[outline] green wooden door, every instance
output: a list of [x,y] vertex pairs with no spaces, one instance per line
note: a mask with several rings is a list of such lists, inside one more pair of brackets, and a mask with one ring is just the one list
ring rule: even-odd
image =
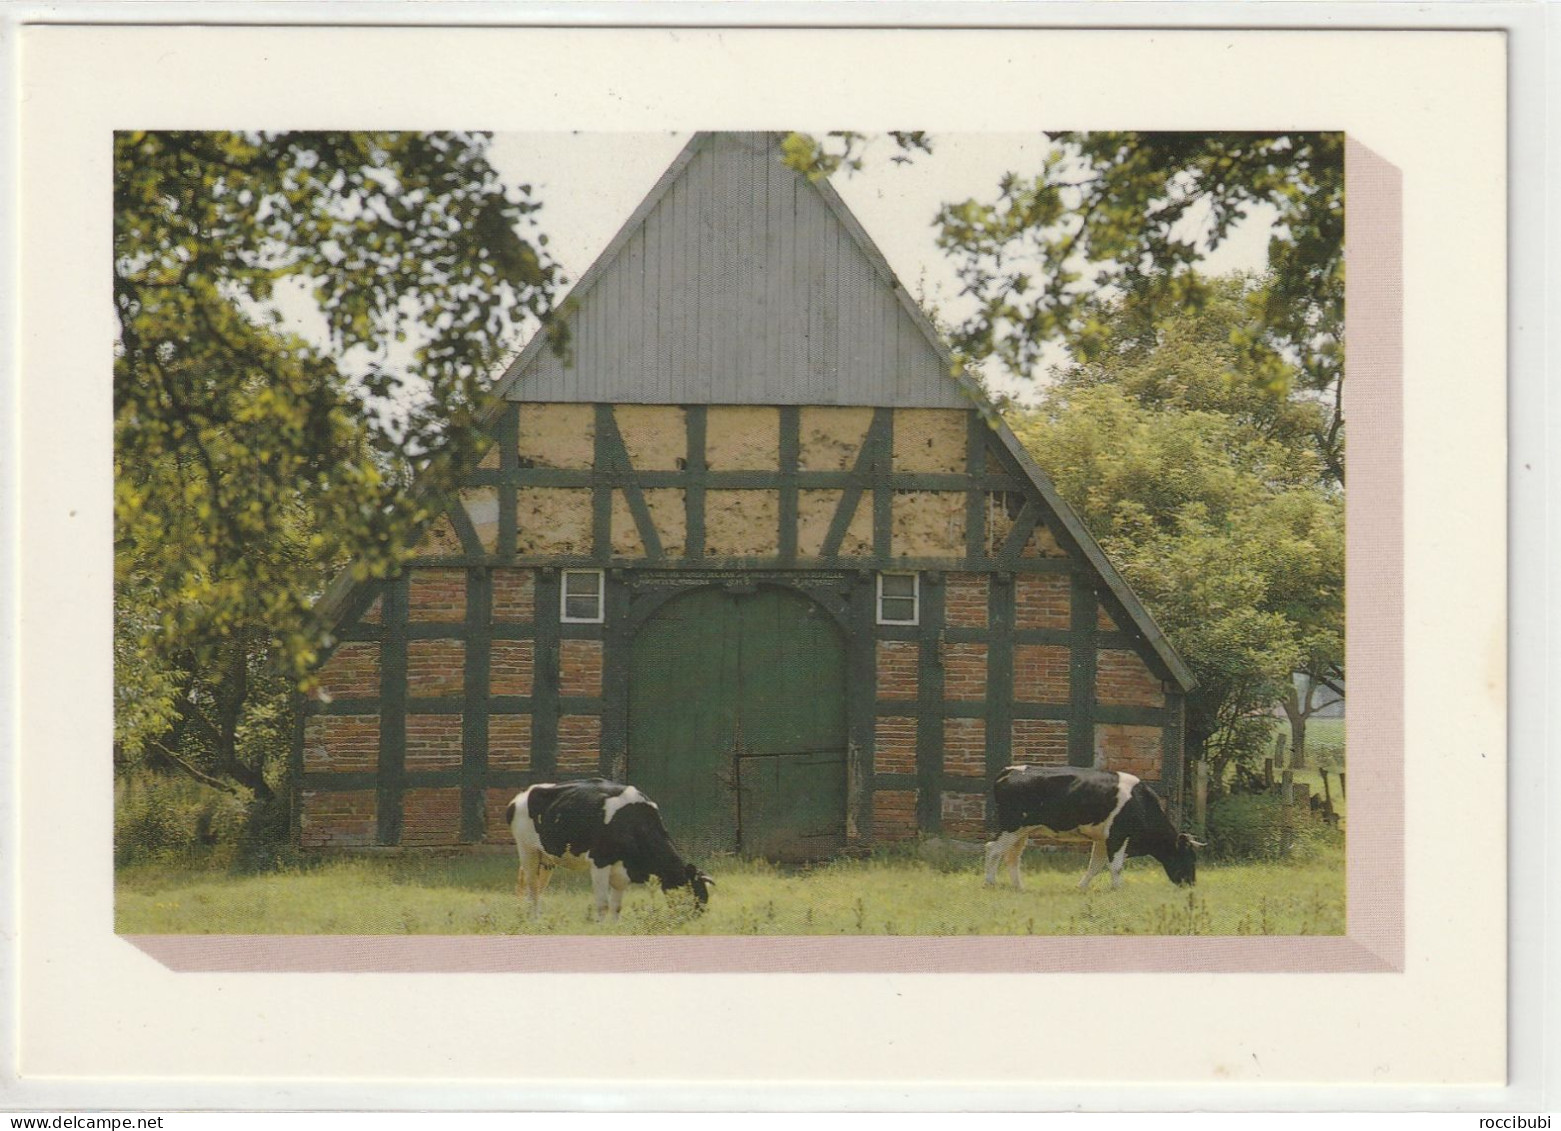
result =
[[667,828],[690,851],[732,851],[784,860],[814,859],[836,852],[844,845],[847,770],[845,649],[839,633],[824,611],[801,595],[772,587],[739,594],[711,587],[675,598],[651,618],[636,636],[631,669],[629,759],[630,778],[660,804]]

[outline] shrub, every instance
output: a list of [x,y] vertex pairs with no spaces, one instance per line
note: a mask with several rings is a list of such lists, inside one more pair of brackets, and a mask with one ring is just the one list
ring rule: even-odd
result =
[[142,769],[119,776],[115,782],[114,857],[116,866],[160,862],[174,862],[219,867],[269,868],[283,862],[288,842],[288,807],[284,798],[265,804],[203,785],[190,779]]
[[236,843],[245,814],[242,800],[187,779],[144,771],[128,774],[115,782],[115,861],[117,865],[210,855],[219,845]]
[[1345,766],[1345,754],[1343,745],[1334,743],[1316,743],[1309,745],[1308,755],[1318,768],[1336,771],[1343,770]]
[[295,861],[295,854],[291,840],[291,817],[290,806],[285,794],[278,794],[269,801],[258,801],[250,804],[246,810],[237,863],[242,868],[259,871],[279,868]]
[[[1286,859],[1281,850],[1283,801],[1273,794],[1227,796],[1210,803],[1207,824],[1208,855],[1213,859],[1270,861]],[[1328,825],[1304,806],[1297,806],[1294,815],[1294,835],[1289,859],[1309,859],[1326,848],[1343,846],[1343,832]]]

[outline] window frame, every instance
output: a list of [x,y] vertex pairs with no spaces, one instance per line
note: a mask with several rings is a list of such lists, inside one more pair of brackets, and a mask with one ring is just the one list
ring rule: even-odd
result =
[[[880,625],[901,626],[920,626],[920,593],[921,573],[914,571],[880,571],[877,575],[876,623]],[[909,577],[912,581],[912,592],[908,597],[903,595],[890,595],[889,599],[897,601],[909,600],[911,604],[911,614],[909,619],[893,619],[885,617],[884,606],[885,597],[884,588],[884,579],[889,576],[898,577]]]
[[[571,568],[560,570],[560,600],[559,613],[561,623],[586,624],[601,624],[605,622],[605,571],[601,569],[585,568],[579,569]],[[586,595],[581,593],[570,594],[569,582],[570,576],[587,576],[594,575],[596,582],[596,607],[594,616],[571,616],[569,612],[569,600],[572,595],[578,599]]]

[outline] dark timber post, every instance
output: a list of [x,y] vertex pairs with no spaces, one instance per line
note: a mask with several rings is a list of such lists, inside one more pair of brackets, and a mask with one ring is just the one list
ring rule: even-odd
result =
[[467,600],[465,639],[464,698],[462,711],[461,828],[460,840],[464,843],[478,843],[484,838],[486,817],[485,794],[489,740],[488,716],[490,692],[492,570],[483,568],[468,569],[466,582]]
[[847,700],[849,716],[848,739],[852,764],[862,787],[853,799],[848,793],[848,803],[854,803],[854,823],[860,837],[871,839],[874,827],[873,803],[875,782],[876,738],[876,679],[875,588],[872,575],[860,570],[846,586],[845,598],[848,603],[850,624],[854,627],[847,637],[850,689]]
[[1280,856],[1288,857],[1293,849],[1295,820],[1294,809],[1295,792],[1294,787],[1294,765],[1288,762],[1283,769],[1281,790],[1282,798],[1280,829]]
[[381,653],[380,736],[377,771],[377,820],[376,843],[383,845],[398,845],[401,837],[403,793],[405,783],[408,611],[409,576],[403,572],[385,587],[382,606],[383,643]]
[[944,720],[945,674],[942,647],[944,632],[944,585],[924,584],[921,589],[921,623],[917,630],[918,645],[917,764],[917,827],[924,833],[935,835],[941,831],[944,748]]
[[1093,706],[1094,702],[1097,664],[1096,639],[1097,600],[1094,590],[1083,577],[1076,573],[1072,575],[1070,618],[1070,691],[1068,745],[1068,760],[1071,765],[1088,767],[1096,764]]
[[1200,758],[1194,765],[1194,824],[1201,836],[1207,832],[1208,761]]

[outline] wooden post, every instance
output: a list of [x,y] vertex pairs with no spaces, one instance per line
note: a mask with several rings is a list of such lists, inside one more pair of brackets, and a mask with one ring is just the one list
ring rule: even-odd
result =
[[1343,769],[1339,773],[1341,792],[1341,798],[1347,801],[1346,773]]
[[1194,764],[1194,824],[1200,835],[1205,834],[1207,830],[1208,763],[1206,759],[1201,759]]
[[1287,858],[1291,853],[1294,841],[1294,771],[1287,766],[1283,769],[1281,793],[1282,801],[1280,824],[1280,854]]

